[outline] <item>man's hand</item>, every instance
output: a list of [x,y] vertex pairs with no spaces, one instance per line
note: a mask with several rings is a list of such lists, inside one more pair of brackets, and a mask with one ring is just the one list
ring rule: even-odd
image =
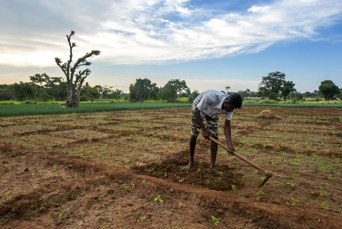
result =
[[228,150],[229,154],[234,155],[235,151],[234,147],[232,145],[228,145],[229,152]]
[[209,140],[210,138],[209,139],[210,134],[209,133],[206,129],[202,131],[202,134],[205,139]]

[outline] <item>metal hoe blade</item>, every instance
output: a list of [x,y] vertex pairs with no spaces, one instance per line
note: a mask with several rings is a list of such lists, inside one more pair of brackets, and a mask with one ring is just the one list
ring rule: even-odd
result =
[[268,171],[266,171],[266,177],[261,184],[260,184],[258,188],[262,187],[268,180],[268,179],[272,177],[272,174]]

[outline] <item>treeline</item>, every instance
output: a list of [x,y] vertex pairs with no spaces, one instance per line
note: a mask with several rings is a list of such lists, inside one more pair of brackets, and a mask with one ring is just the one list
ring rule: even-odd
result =
[[[45,73],[41,74],[37,74],[29,77],[31,82],[24,82],[14,83],[10,85],[0,85],[0,101],[9,100],[14,100],[21,101],[30,100],[41,101],[45,102],[53,100],[58,101],[65,101],[67,98],[67,84],[65,80],[61,77],[50,77]],[[112,87],[105,85],[104,86],[98,85],[91,87],[87,81],[85,85],[81,88],[80,99],[82,101],[92,101],[100,99],[119,99],[126,95],[121,91],[123,90],[115,89],[115,91]]]
[[166,100],[169,102],[177,102],[177,98],[181,97],[188,98],[188,102],[192,102],[199,94],[198,90],[191,91],[184,80],[176,79],[169,80],[163,87],[156,87],[156,83],[152,83],[149,79],[146,78],[142,79],[138,78],[134,83],[130,84],[129,89],[129,100],[132,102],[143,102],[147,99],[158,100]]
[[[164,86],[159,87],[149,79],[145,78],[144,79],[138,78],[129,87],[129,93],[125,93],[121,90],[105,85],[100,85],[90,86],[88,82],[81,88],[80,97],[80,101],[91,101],[103,99],[123,100],[133,102],[143,102],[147,100],[162,100],[170,102],[178,102],[182,98],[181,102],[192,102],[201,93],[197,90],[191,91],[184,80],[176,79],[170,79]],[[230,91],[230,86],[225,86],[225,91],[221,91],[227,94],[238,93],[246,98],[251,97],[261,97],[276,101],[281,99],[285,100],[290,99],[294,101],[302,100],[304,98],[325,98],[325,100],[332,100],[338,98],[342,98],[342,89],[337,87],[333,81],[329,80],[322,81],[318,88],[312,92],[307,91],[303,93],[298,92],[293,81],[287,81],[285,73],[277,72],[269,72],[267,76],[263,76],[258,88],[258,92],[252,91],[250,89],[235,91],[237,92]],[[9,100],[15,100],[20,101],[31,100],[47,102],[52,100],[57,101],[67,101],[67,82],[61,77],[49,77],[46,73],[29,76],[30,82],[24,82],[14,83],[10,85],[0,85],[0,101]]]
[[320,85],[318,86],[318,90],[314,90],[313,92],[308,92],[302,93],[298,92],[293,81],[287,81],[285,73],[277,72],[270,72],[267,76],[263,76],[260,84],[258,89],[257,96],[260,97],[267,97],[271,100],[279,100],[280,97],[285,100],[289,99],[293,99],[294,101],[303,99],[303,97],[315,97],[317,98],[322,97],[326,100],[333,100],[337,98],[341,98],[342,94],[342,89],[337,86],[334,82],[330,80],[326,80],[322,81]]

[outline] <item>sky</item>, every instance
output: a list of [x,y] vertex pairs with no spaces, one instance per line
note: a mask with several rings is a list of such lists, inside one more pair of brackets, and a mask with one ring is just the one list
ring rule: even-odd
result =
[[57,1],[43,0],[0,0],[0,84],[10,84],[21,81],[28,82],[31,75],[46,72],[50,77],[65,77],[55,62],[55,57],[61,58],[63,62],[68,60],[69,50],[66,36],[73,30],[75,34],[71,40],[77,44],[73,51],[75,60],[91,50],[100,50],[102,54],[88,59],[93,63],[90,67],[92,72],[86,80],[91,85],[106,85],[128,92],[130,84],[138,78],[148,78],[159,87],[163,86],[171,79],[185,80],[190,89],[202,91],[209,89],[224,90],[225,86],[230,86],[232,91],[249,89],[256,92],[261,79],[270,72],[280,71],[286,74],[286,80],[292,80],[297,90],[301,92],[317,90],[322,80],[331,80],[342,89],[342,0],[95,0],[61,0]]

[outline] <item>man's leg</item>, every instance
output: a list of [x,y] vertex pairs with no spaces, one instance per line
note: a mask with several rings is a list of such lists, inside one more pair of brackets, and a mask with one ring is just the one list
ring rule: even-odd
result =
[[[218,128],[219,116],[216,116],[212,117],[206,117],[207,121],[207,128],[211,136],[218,140]],[[215,169],[215,165],[218,147],[218,144],[212,141],[211,142],[210,148],[211,152],[211,162],[209,171],[212,173],[217,176],[220,176],[220,173]]]
[[190,160],[187,166],[185,167],[188,169],[190,169],[194,162],[194,158],[196,143],[197,137],[192,135],[191,134],[190,141]]
[[187,166],[185,167],[188,169],[190,169],[194,162],[194,158],[196,143],[197,138],[199,134],[200,133],[196,130],[200,128],[200,126],[197,122],[193,112],[193,110],[192,109],[191,116],[191,129],[190,146],[190,160]]
[[[210,148],[211,152],[211,157],[210,172],[216,175],[216,176],[220,176],[220,173],[215,169],[216,155],[217,157],[218,144],[212,141],[211,142]],[[213,137],[217,140],[218,140],[218,137]]]

